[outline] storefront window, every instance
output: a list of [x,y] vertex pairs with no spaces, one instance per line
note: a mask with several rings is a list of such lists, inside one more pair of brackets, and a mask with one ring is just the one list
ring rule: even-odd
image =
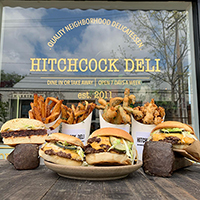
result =
[[[45,97],[52,96],[63,99],[66,104],[87,100],[97,103],[100,97],[108,100],[114,97],[123,97],[125,88],[129,88],[131,94],[135,95],[136,101],[133,107],[141,106],[153,99],[158,107],[164,107],[166,112],[165,120],[175,120],[190,124],[194,123],[191,116],[195,110],[191,109],[193,102],[193,95],[194,87],[191,81],[191,72],[194,68],[191,63],[190,33],[188,26],[188,10],[132,10],[80,9],[35,8],[9,7],[3,7],[2,38],[3,38],[1,72],[1,93],[3,102],[7,102],[10,106],[4,108],[10,118],[18,117],[28,117],[29,103],[33,101],[33,94],[38,93]],[[93,119],[98,127],[98,114],[94,114]],[[19,100],[20,111],[16,106]]]

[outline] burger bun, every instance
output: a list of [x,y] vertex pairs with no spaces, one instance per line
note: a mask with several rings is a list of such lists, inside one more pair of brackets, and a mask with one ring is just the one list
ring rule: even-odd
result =
[[133,142],[133,138],[129,133],[124,130],[118,128],[106,127],[104,128],[102,128],[98,129],[91,134],[90,137],[91,138],[97,136],[110,136],[119,137],[127,140],[131,142]]
[[55,155],[48,155],[44,153],[44,150],[43,152],[41,148],[39,151],[40,158],[41,156],[44,160],[58,164],[72,166],[80,166],[82,165],[82,161],[77,161],[62,157]]
[[118,154],[107,152],[103,152],[101,153],[87,154],[86,157],[86,162],[91,165],[126,165],[131,164],[131,160],[128,158],[126,154]]

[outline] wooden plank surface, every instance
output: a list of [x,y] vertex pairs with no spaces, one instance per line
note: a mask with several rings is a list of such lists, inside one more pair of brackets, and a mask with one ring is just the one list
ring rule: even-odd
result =
[[52,186],[59,177],[57,174],[53,173],[45,167],[41,166],[33,170],[15,170],[15,169],[12,164],[11,164],[6,160],[2,161],[1,159],[0,164],[0,195],[0,199],[8,199],[12,200],[21,199],[25,200],[26,199],[36,200],[41,199]]
[[74,180],[58,176],[56,173],[50,170],[45,166],[41,166],[33,170],[15,170],[13,166],[7,160],[0,160],[0,192],[1,196],[0,199],[27,199],[40,200],[38,199],[47,200],[67,199],[74,200],[109,200],[113,199],[116,200],[120,199],[132,200],[161,199],[178,199],[182,200],[187,199],[200,199],[200,165],[194,165],[174,172],[171,177],[167,178],[157,177],[147,175],[143,172],[142,168],[131,174],[125,178],[117,180],[105,181],[96,181]]

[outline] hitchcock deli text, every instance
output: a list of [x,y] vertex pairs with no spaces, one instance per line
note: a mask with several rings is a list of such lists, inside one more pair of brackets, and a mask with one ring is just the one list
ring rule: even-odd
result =
[[[136,59],[127,58],[120,60],[116,58],[99,58],[101,59],[92,58],[90,59],[86,58],[30,58],[31,63],[30,72],[33,73],[44,73],[51,72],[51,75],[54,71],[56,73],[60,72],[66,75],[67,72],[71,73],[85,73],[89,72],[93,73],[98,71],[100,73],[107,73],[107,75],[110,73],[118,75],[123,71],[117,67],[123,65],[123,70],[125,73],[138,72],[149,72],[151,73],[156,72],[160,72],[160,59],[140,58]],[[126,34],[134,41],[138,48],[142,48],[143,44],[140,38],[131,30],[127,27],[115,21],[112,21],[108,19],[96,18],[86,18],[71,23],[62,28],[51,38],[47,44],[50,49],[51,50],[59,39],[75,28],[91,24],[100,24],[113,27]],[[65,80],[64,82],[60,80],[47,80],[47,85],[92,85],[96,86],[96,79],[91,77],[87,80],[83,80],[75,78],[71,80]],[[128,76],[126,79],[122,80],[113,79],[109,80],[99,80],[97,85],[141,85],[141,80],[128,80]],[[112,97],[112,91],[102,91],[104,97]],[[90,98],[89,93],[82,94],[78,94],[79,99],[85,98]],[[102,97],[101,93],[100,95],[98,90],[93,94],[97,98]]]

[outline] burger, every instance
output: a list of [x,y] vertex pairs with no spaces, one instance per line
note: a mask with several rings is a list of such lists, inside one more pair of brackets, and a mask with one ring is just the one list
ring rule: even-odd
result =
[[33,119],[23,118],[16,118],[18,119],[13,119],[8,121],[2,125],[0,132],[3,139],[4,144],[12,146],[16,146],[18,144],[28,143],[37,144],[43,144],[47,135],[47,131],[45,125],[41,121]]
[[81,140],[80,139],[73,136],[61,133],[53,133],[47,137],[46,141],[40,149],[39,152],[40,157],[41,157],[45,160],[58,164],[74,166],[78,166],[82,165],[84,158],[83,146],[84,146]]
[[137,159],[137,150],[136,150],[132,136],[127,132],[121,129],[107,127],[109,128],[102,128],[98,129],[92,133],[87,141],[87,145],[85,147],[86,162],[91,165],[131,165],[135,163]]
[[151,132],[150,136],[150,140],[155,141],[162,141],[167,142],[172,144],[174,149],[184,149],[186,148],[193,143],[197,139],[194,133],[194,131],[192,127],[186,124],[176,121],[166,121],[162,123],[161,123],[154,128]]

